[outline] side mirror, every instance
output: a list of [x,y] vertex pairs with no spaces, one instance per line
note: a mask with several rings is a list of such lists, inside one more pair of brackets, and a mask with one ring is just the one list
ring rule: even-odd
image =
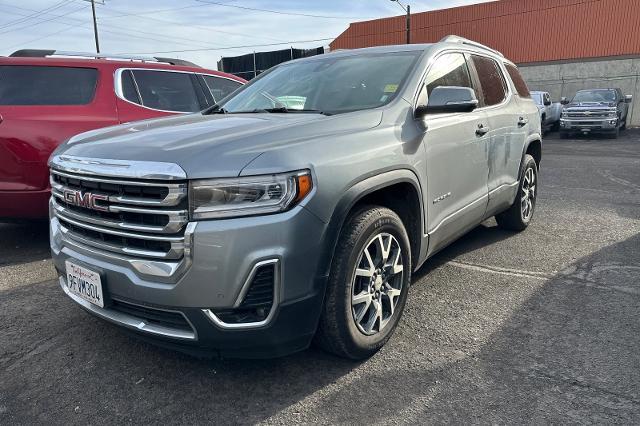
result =
[[633,96],[631,95],[626,95],[625,98],[625,102],[627,103],[631,103],[633,98]]
[[546,106],[550,106],[552,104],[551,100],[547,99],[545,99],[544,104]]
[[473,89],[465,87],[451,86],[440,86],[433,89],[429,97],[428,105],[417,106],[415,113],[416,117],[418,117],[433,113],[445,113],[470,112],[477,108],[479,102],[476,97]]
[[566,105],[569,104],[569,101],[567,97],[562,97],[561,99],[561,103],[562,105]]

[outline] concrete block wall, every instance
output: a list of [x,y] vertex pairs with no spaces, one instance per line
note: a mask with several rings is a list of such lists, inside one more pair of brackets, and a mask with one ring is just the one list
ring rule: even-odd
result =
[[520,70],[530,89],[550,92],[553,101],[559,101],[562,96],[572,98],[578,90],[594,88],[611,88],[620,87],[625,95],[629,94],[635,96],[630,108],[630,120],[628,124],[634,126],[640,126],[640,107],[635,111],[634,105],[640,101],[640,57],[636,58],[613,58],[589,61],[525,65],[519,65]]

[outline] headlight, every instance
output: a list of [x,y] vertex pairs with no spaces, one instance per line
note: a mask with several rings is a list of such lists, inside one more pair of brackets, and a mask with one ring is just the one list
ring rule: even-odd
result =
[[302,200],[311,192],[313,185],[310,172],[306,170],[289,173],[221,179],[191,180],[189,193],[191,218],[195,220],[224,218],[275,213],[287,210]]
[[614,110],[609,112],[609,117],[613,118],[617,118],[617,110]]

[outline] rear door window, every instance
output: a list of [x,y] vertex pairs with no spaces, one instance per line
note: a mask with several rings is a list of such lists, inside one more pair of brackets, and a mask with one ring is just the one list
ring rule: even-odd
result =
[[487,57],[475,55],[471,55],[479,80],[484,100],[484,106],[490,106],[500,104],[505,100],[507,92],[505,79],[496,61]]
[[230,79],[219,77],[207,75],[202,75],[216,103],[234,91],[242,85],[241,83]]
[[2,65],[0,69],[0,105],[85,105],[90,103],[95,96],[98,74],[98,70],[91,68],[83,68],[42,66]]
[[[190,74],[167,71],[143,70],[135,70],[134,68],[131,72],[143,106],[154,109],[175,112],[196,112],[202,109]],[[123,93],[127,82],[123,78]],[[133,99],[126,98],[134,103],[136,98]],[[129,96],[133,97],[131,91]]]

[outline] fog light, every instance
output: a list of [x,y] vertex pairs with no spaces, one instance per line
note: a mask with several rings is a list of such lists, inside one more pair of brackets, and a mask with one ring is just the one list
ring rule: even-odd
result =
[[615,125],[617,122],[617,120],[611,120],[608,122],[612,125]]

